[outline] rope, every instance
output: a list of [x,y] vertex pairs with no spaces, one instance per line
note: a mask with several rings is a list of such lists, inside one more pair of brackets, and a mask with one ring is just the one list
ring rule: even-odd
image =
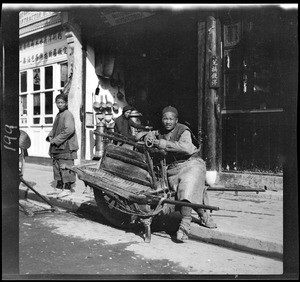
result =
[[115,209],[125,213],[137,216],[144,217],[154,216],[161,212],[163,210],[163,206],[161,204],[165,197],[164,197],[159,201],[154,210],[147,212],[144,211],[140,209],[138,205],[135,203],[133,203],[135,208],[138,210],[136,211],[132,210],[129,205],[123,203],[123,201],[118,198],[113,198],[119,203],[122,208],[120,208],[116,206],[114,206]]

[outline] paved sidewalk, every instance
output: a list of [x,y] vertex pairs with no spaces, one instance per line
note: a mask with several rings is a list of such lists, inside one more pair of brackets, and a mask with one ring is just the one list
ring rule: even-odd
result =
[[[213,211],[212,216],[218,227],[215,229],[208,229],[198,225],[195,220],[192,224],[191,231],[191,239],[199,240],[239,250],[282,259],[283,255],[283,192],[282,191],[268,191],[257,194],[253,192],[238,192],[237,196],[235,192],[221,192],[209,191],[210,205],[219,207],[220,211]],[[84,182],[78,179],[74,187],[75,191],[72,195],[61,199],[57,199],[55,194],[49,196],[48,193],[53,192],[56,183],[53,180],[52,166],[41,165],[30,163],[25,163],[24,175],[23,178],[37,191],[44,196],[55,206],[69,210],[76,211],[83,209],[93,213],[98,213],[92,191],[89,187],[85,187]],[[20,199],[26,198],[31,200],[42,201],[34,192],[21,183],[19,189]]]

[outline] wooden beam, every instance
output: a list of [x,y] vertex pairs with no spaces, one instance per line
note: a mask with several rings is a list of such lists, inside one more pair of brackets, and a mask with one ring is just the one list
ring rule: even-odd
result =
[[205,135],[206,139],[205,154],[205,159],[207,167],[207,170],[217,170],[216,159],[216,144],[217,138],[215,112],[215,107],[217,90],[209,87],[209,62],[211,57],[217,55],[216,48],[217,43],[216,30],[216,21],[214,17],[210,16],[207,19],[206,32],[207,36],[206,45],[206,61],[205,84],[205,112],[206,130]]
[[206,43],[205,30],[206,25],[205,22],[198,22],[198,31],[197,29],[198,37],[197,47],[198,51],[198,89],[197,93],[198,101],[198,125],[197,136],[200,148],[200,156],[203,157],[203,141],[202,143],[203,135],[203,100],[205,88],[205,79],[204,81],[205,73],[205,47]]

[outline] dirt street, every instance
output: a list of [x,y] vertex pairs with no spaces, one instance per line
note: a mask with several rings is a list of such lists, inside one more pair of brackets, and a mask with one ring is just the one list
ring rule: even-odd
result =
[[117,229],[100,222],[65,212],[38,214],[30,218],[20,211],[20,274],[84,274],[115,275],[150,275],[155,274],[172,275],[188,274],[192,275],[229,274],[236,275],[253,274],[265,274],[272,275],[281,274],[283,270],[283,265],[282,261],[232,250],[192,240],[182,244],[173,242],[168,234],[161,232],[153,232],[151,243],[144,243],[142,234]]

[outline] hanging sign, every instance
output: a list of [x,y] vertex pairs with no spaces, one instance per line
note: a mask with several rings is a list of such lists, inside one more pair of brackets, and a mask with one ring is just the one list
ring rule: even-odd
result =
[[214,56],[210,58],[209,65],[209,87],[212,88],[219,88],[220,86],[220,74],[221,76],[220,68],[221,64],[220,57],[216,56]]
[[85,119],[86,123],[86,127],[94,127],[94,116],[92,112],[87,112],[85,113],[86,115]]

